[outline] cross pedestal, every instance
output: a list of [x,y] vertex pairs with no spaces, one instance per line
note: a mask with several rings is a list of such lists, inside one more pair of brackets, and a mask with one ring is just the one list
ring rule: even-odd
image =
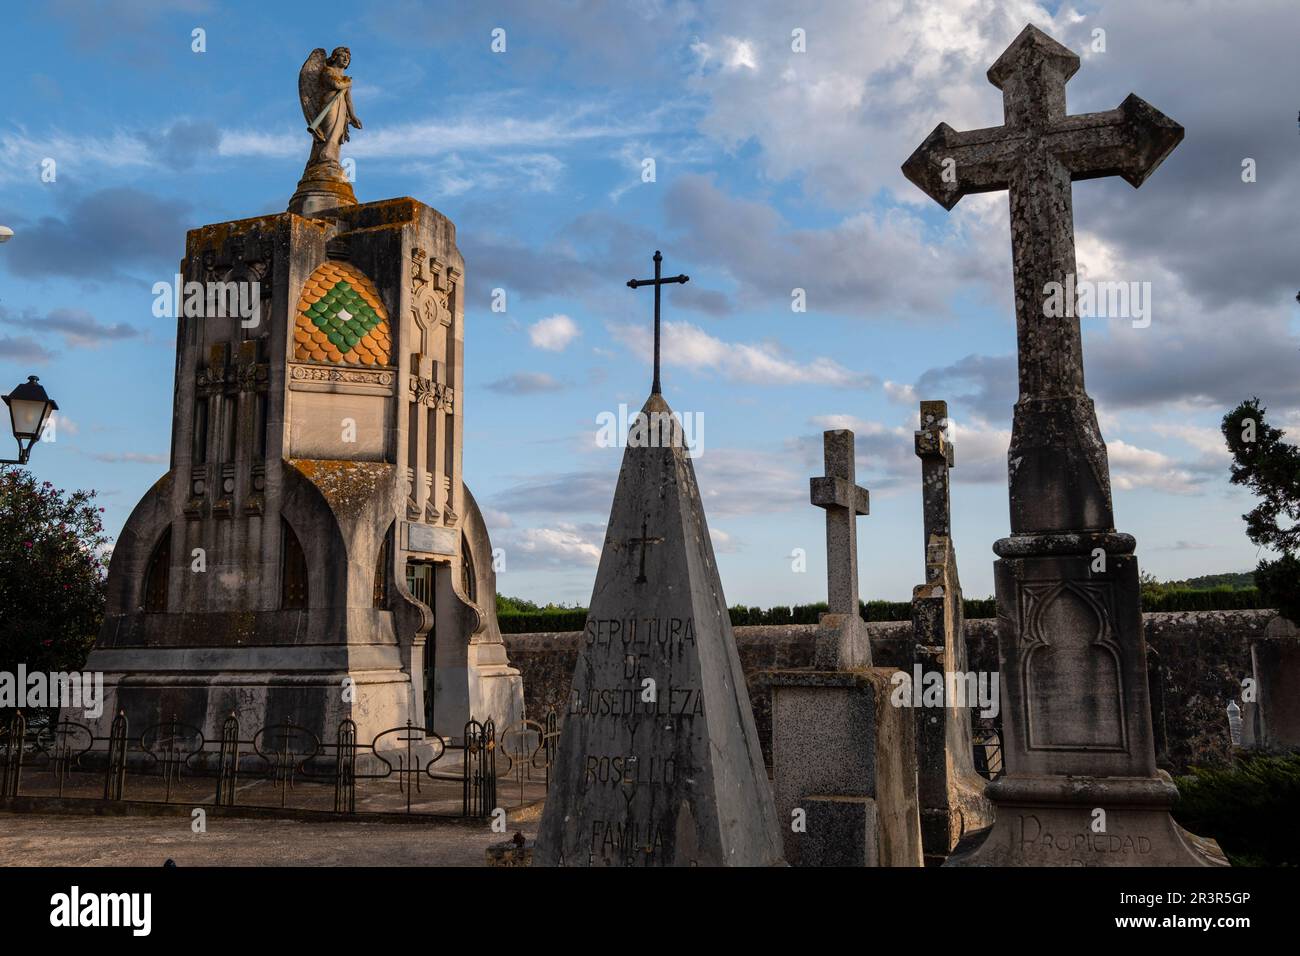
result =
[[[1115,111],[1068,115],[1064,86],[1079,67],[1079,56],[1029,25],[988,70],[988,79],[1003,92],[1004,125],[960,133],[941,123],[902,167],[905,176],[949,210],[968,192],[1009,191],[1020,385],[1008,455],[1011,536],[996,542],[995,586],[998,608],[1005,774],[986,789],[998,808],[994,828],[949,860],[949,865],[1206,865],[1224,862],[1212,841],[1201,841],[1177,827],[1167,812],[1178,794],[1170,779],[1156,771],[1134,539],[1114,530],[1108,462],[1092,402],[1085,390],[1078,310],[1045,307],[1052,284],[1072,288],[1075,269],[1071,182],[1116,174],[1138,188],[1182,139],[1183,128],[1132,94]],[[1106,810],[1106,831],[1095,831],[1096,809]]]
[[[872,667],[868,631],[860,613],[857,569],[856,520],[869,511],[869,492],[855,484],[854,437],[850,430],[824,432],[825,476],[810,479],[811,503],[826,510],[828,611],[820,617],[811,669],[768,672],[763,678],[772,691],[773,785],[779,818],[786,822],[785,859],[795,866],[921,866],[922,856],[917,794],[916,733],[911,710],[893,705],[894,669]],[[803,815],[803,829],[791,827],[797,812]]]

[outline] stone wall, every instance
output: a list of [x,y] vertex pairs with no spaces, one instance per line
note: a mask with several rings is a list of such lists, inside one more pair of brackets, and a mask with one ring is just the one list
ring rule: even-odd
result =
[[[1275,612],[1268,610],[1149,613],[1144,615],[1155,730],[1160,765],[1180,774],[1191,765],[1224,761],[1230,753],[1225,707],[1229,699],[1240,696],[1240,681],[1250,674],[1250,637],[1261,635]],[[735,636],[765,757],[770,761],[770,694],[755,677],[766,670],[811,666],[815,625],[736,627]],[[523,673],[527,715],[539,720],[553,702],[561,715],[571,682],[580,632],[504,634],[511,663]],[[868,622],[875,665],[911,668],[905,657],[911,622]],[[996,671],[997,663],[996,618],[966,620],[965,625],[969,667],[974,671]]]

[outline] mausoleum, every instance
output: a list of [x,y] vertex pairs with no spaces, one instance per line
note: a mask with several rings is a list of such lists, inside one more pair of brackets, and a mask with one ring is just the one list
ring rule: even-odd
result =
[[[251,729],[291,720],[330,741],[345,716],[356,721],[358,742],[406,722],[458,739],[467,720],[492,718],[500,729],[524,716],[520,673],[509,665],[496,621],[493,553],[483,516],[462,476],[464,267],[451,220],[410,197],[358,204],[336,153],[352,114],[346,54],[336,50],[327,70],[322,50],[312,53],[300,79],[304,112],[317,143],[289,211],[190,230],[177,282],[176,359],[170,466],[134,509],[116,544],[109,573],[107,616],[86,668],[105,673],[106,705],[100,735],[120,708],[134,731],[170,716],[214,739],[230,713]],[[251,302],[252,309],[212,309],[214,302]]]

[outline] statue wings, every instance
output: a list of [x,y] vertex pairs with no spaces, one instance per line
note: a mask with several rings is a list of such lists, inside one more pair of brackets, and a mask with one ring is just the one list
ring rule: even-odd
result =
[[308,125],[314,122],[325,105],[324,91],[320,79],[327,62],[327,54],[323,48],[316,48],[310,54],[300,70],[299,79],[299,94],[305,120]]

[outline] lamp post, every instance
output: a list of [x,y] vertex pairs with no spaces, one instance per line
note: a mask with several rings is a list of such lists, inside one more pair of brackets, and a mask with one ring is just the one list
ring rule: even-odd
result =
[[0,225],[0,243],[3,243],[9,240],[14,234],[12,229],[4,225]]
[[50,399],[36,376],[29,376],[27,381],[15,387],[12,392],[2,398],[8,407],[12,424],[12,431],[19,448],[19,458],[15,460],[0,460],[0,464],[12,464],[23,465],[27,463],[32,445],[39,439],[52,411],[57,410],[57,403]]

